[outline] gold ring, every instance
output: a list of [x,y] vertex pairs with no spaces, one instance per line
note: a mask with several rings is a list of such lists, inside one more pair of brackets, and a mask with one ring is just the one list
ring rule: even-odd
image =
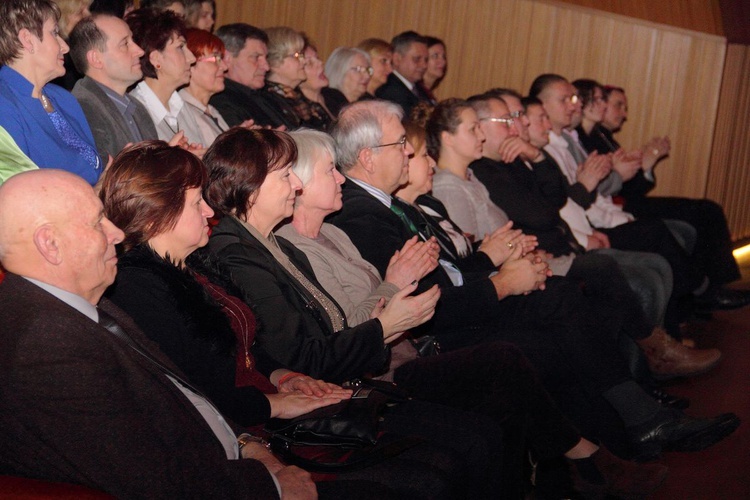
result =
[[512,249],[514,246],[515,245],[511,242],[507,242],[506,244],[508,247],[508,248]]
[[654,155],[658,155],[659,153],[659,149],[653,149],[653,153]]

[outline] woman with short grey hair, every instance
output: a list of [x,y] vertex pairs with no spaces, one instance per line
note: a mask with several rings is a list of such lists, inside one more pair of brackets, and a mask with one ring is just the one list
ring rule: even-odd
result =
[[330,83],[330,87],[340,90],[346,97],[349,102],[355,102],[367,93],[367,87],[373,72],[369,54],[361,49],[346,47],[339,47],[332,52],[325,65],[325,71]]

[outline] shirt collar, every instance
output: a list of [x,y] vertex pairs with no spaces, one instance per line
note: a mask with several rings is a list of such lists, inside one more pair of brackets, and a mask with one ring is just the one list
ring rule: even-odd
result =
[[361,180],[357,179],[347,176],[348,180],[359,186],[370,194],[383,204],[390,209],[392,203],[392,199],[391,195],[387,194],[383,191]]
[[168,115],[176,119],[184,104],[184,101],[177,92],[173,92],[168,102],[169,110],[163,105],[151,88],[147,85],[145,81],[141,81],[132,92],[136,95],[140,96],[145,106],[153,118],[155,123],[160,123]]
[[98,312],[96,307],[80,296],[54,286],[29,277],[23,277],[23,278],[36,285],[84,315],[88,317],[93,321],[98,323]]
[[406,85],[409,90],[413,90],[415,85],[415,84],[411,82],[408,80],[398,72],[394,70],[393,69],[393,74]]

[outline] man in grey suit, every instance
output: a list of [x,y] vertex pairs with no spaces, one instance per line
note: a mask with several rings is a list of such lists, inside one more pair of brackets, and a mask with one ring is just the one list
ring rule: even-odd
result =
[[105,14],[95,14],[79,22],[69,36],[72,61],[85,77],[77,82],[72,92],[79,101],[93,133],[97,149],[105,164],[110,156],[114,157],[129,143],[159,138],[154,125],[147,111],[140,102],[126,95],[127,88],[143,78],[139,59],[145,52],[132,40],[132,34],[127,24],[117,17]]

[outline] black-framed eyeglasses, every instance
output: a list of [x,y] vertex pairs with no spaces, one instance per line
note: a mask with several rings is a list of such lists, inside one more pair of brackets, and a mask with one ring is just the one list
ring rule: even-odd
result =
[[403,136],[399,141],[391,143],[386,144],[382,144],[370,147],[373,149],[376,148],[388,147],[389,146],[400,145],[402,149],[406,150],[405,149],[406,144],[407,140],[406,136]]

